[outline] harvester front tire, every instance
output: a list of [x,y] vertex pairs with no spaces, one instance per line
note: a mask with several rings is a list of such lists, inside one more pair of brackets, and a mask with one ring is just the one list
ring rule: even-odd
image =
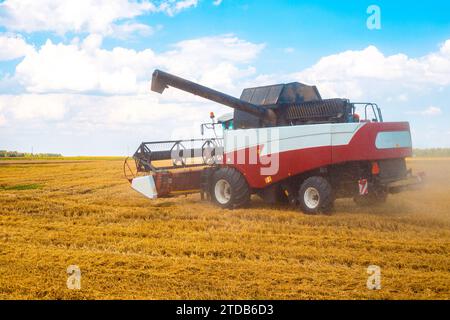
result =
[[244,176],[238,171],[232,168],[220,168],[213,174],[211,186],[211,195],[213,202],[222,208],[229,209],[244,207],[250,200],[250,189]]
[[333,191],[331,185],[326,178],[319,176],[313,176],[306,179],[301,185],[298,194],[298,202],[301,210],[306,214],[313,214],[328,213],[332,210],[334,201]]

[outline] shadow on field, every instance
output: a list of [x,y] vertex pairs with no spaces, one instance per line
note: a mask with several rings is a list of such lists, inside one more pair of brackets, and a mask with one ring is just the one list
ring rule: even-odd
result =
[[[388,202],[369,206],[359,206],[351,199],[340,199],[336,200],[333,208],[328,215],[335,215],[343,213],[348,214],[358,214],[381,215],[396,215],[394,214],[402,215],[411,213],[415,211],[411,206],[398,199],[388,199]],[[247,209],[252,209],[273,210],[303,214],[303,212],[297,207],[282,203],[272,204],[265,203],[261,198],[253,198]]]
[[154,204],[153,203],[152,207],[164,208],[177,206],[176,205],[176,203],[172,201],[164,201],[166,202],[162,202]]

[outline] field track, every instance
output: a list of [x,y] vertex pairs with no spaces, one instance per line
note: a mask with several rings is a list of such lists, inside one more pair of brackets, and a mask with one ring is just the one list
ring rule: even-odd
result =
[[[242,299],[450,299],[450,159],[415,159],[407,163],[415,170],[427,172],[428,181],[424,189],[391,196],[385,205],[363,209],[356,207],[350,199],[336,202],[336,212],[329,216],[308,216],[284,206],[270,207],[255,197],[250,208],[231,211],[220,210],[207,202],[201,202],[198,195],[150,201],[132,191],[122,172],[122,161],[112,159],[106,160],[78,161],[73,160],[20,162],[0,161],[0,299]],[[367,267],[372,264],[380,266],[382,274],[382,290],[374,291],[366,289]],[[81,290],[69,290],[66,286],[68,265],[78,265],[82,271]]]

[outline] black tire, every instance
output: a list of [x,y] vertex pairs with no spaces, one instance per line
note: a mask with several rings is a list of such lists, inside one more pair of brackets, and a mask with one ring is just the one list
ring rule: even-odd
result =
[[370,192],[366,195],[358,195],[353,198],[354,202],[359,206],[363,207],[374,206],[380,205],[385,203],[387,199],[388,193],[385,191],[378,190],[376,191]]
[[332,187],[326,178],[319,176],[313,176],[306,179],[301,185],[298,194],[298,201],[300,208],[304,213],[309,214],[329,213],[332,210],[334,202],[334,197]]
[[[240,172],[229,167],[219,169],[213,174],[211,184],[211,197],[214,203],[222,208],[231,209],[242,207],[248,204],[250,197],[250,189],[246,180]],[[222,194],[221,189],[222,191],[221,184],[228,184],[226,195]]]

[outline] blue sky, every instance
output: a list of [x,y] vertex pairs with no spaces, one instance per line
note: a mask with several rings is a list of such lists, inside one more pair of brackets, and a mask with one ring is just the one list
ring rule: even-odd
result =
[[[448,15],[450,4],[444,1],[415,2],[411,1],[281,1],[193,0],[131,1],[50,1],[0,0],[0,149],[42,152],[58,152],[68,155],[123,155],[132,151],[144,140],[199,136],[198,124],[207,120],[210,109],[219,114],[230,110],[172,90],[162,97],[150,92],[147,88],[153,68],[161,68],[236,95],[246,86],[296,81],[317,85],[324,97],[336,97],[379,102],[388,121],[410,121],[416,147],[450,147],[450,19]],[[377,5],[381,11],[381,30],[369,30],[365,24],[369,16],[366,11],[370,5]]]

